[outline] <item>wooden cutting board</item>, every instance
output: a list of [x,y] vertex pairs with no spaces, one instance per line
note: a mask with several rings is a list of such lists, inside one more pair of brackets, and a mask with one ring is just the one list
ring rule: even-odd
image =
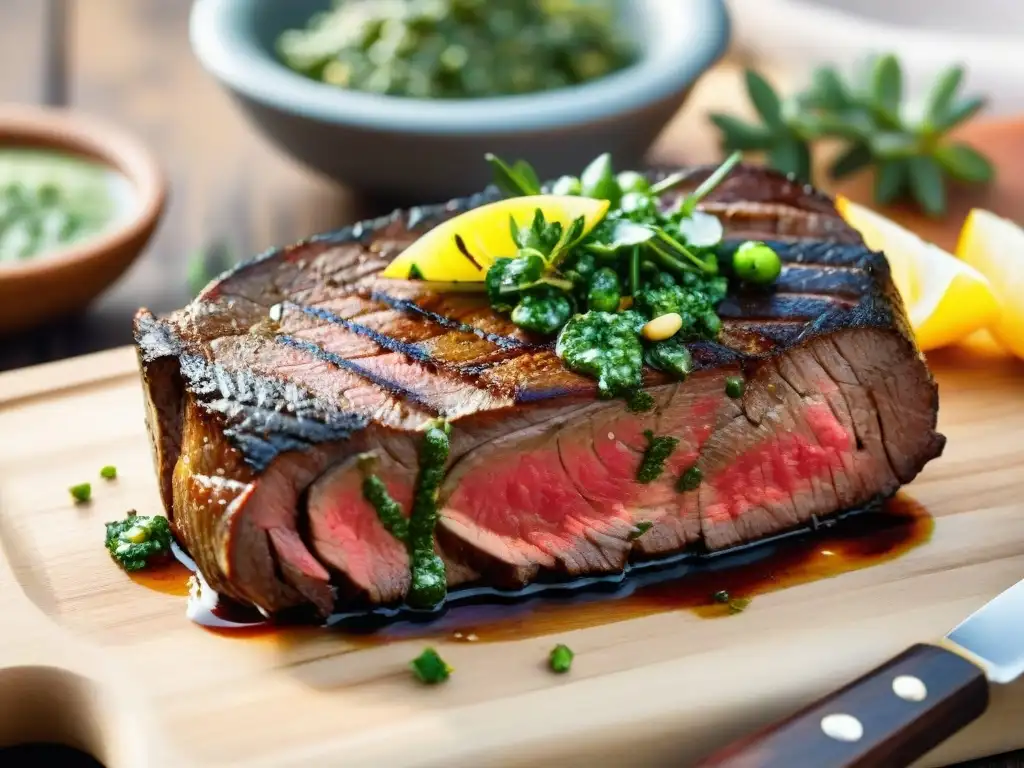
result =
[[[299,766],[680,765],[800,705],[918,640],[934,638],[1024,575],[1024,364],[1008,360],[980,361],[949,352],[931,359],[941,383],[940,429],[949,437],[946,451],[905,492],[936,517],[932,539],[891,562],[758,597],[744,613],[711,621],[681,609],[553,635],[498,642],[431,641],[456,670],[444,686],[424,687],[412,680],[407,664],[425,645],[424,639],[371,645],[325,631],[234,638],[206,631],[186,619],[184,598],[141,587],[113,565],[102,546],[103,524],[130,509],[160,513],[133,354],[123,349],[0,375],[0,662],[0,742],[53,739],[84,748],[113,768],[160,766]],[[988,715],[920,763],[931,767],[1024,746],[1024,687],[996,691]],[[555,677],[543,665],[553,643],[567,642],[577,654],[571,674]],[[75,506],[66,488],[91,478],[93,503]],[[96,474],[105,463],[118,466],[119,479],[105,483]]]

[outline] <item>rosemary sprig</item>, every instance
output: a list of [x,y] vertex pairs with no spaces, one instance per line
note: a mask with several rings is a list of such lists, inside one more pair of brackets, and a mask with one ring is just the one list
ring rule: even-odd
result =
[[990,160],[970,146],[950,139],[948,133],[978,113],[985,104],[984,98],[957,96],[965,74],[962,66],[951,66],[940,74],[921,104],[905,104],[902,66],[893,54],[866,59],[858,76],[845,80],[833,66],[815,69],[808,88],[784,100],[760,74],[746,71],[746,90],[760,120],[756,125],[726,114],[712,114],[710,119],[720,129],[723,149],[764,152],[770,165],[805,182],[812,182],[811,144],[825,138],[841,140],[844,148],[827,170],[830,178],[839,179],[871,166],[874,171],[874,199],[881,205],[908,198],[929,215],[940,216],[947,210],[946,181],[986,183],[995,176]]

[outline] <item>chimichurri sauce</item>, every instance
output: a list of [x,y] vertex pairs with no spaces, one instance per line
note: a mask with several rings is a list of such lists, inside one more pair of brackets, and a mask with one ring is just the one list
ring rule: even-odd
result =
[[405,601],[413,608],[432,608],[444,600],[447,593],[447,582],[444,561],[434,552],[434,531],[438,515],[437,499],[450,449],[450,427],[445,421],[429,425],[422,440],[419,453],[420,468],[418,472],[410,516],[407,520],[402,514],[400,505],[391,498],[383,482],[372,473],[375,463],[371,455],[361,457],[359,466],[364,475],[362,489],[364,498],[373,506],[382,523],[393,536],[406,545],[410,558],[411,585]]
[[127,179],[101,163],[71,154],[47,150],[0,146],[0,264],[14,263],[56,251],[94,236],[108,229],[126,209],[131,190]]

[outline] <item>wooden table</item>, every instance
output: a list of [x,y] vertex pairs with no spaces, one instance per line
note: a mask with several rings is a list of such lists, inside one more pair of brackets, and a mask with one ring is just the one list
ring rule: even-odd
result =
[[[191,55],[187,40],[188,2],[170,0],[67,0],[67,45],[64,51],[46,41],[60,39],[61,31],[47,25],[47,8],[65,4],[40,0],[3,0],[0,4],[0,101],[63,102],[112,120],[140,136],[155,149],[171,182],[168,210],[150,246],[126,276],[86,313],[16,337],[0,338],[0,371],[129,343],[131,315],[140,304],[159,312],[176,308],[191,298],[187,278],[190,258],[199,250],[223,243],[240,257],[385,211],[295,165],[257,135]],[[659,161],[710,161],[719,157],[714,134],[708,131],[705,112],[727,100],[735,111],[746,107],[737,100],[740,69],[730,61],[708,74],[651,153]],[[973,768],[1024,767],[1024,755],[995,758],[970,764]],[[66,81],[47,72],[67,71]]]

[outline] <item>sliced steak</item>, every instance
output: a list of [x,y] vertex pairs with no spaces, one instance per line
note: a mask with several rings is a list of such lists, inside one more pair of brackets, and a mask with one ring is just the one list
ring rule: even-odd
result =
[[[937,389],[913,341],[884,256],[870,251],[824,196],[772,172],[743,167],[732,174],[703,205],[723,220],[730,243],[752,236],[770,240],[785,264],[773,290],[730,294],[718,309],[725,325],[718,341],[690,344],[697,371],[684,383],[645,373],[656,408],[633,414],[622,401],[599,401],[593,380],[567,371],[549,345],[526,336],[478,295],[428,293],[417,283],[381,279],[380,270],[422,232],[461,210],[495,199],[492,193],[366,222],[263,255],[224,274],[185,308],[160,319],[141,309],[134,323],[150,433],[163,501],[176,533],[214,590],[272,613],[308,603],[319,611],[401,601],[409,587],[409,555],[363,498],[357,455],[371,453],[390,494],[408,511],[417,472],[419,438],[432,420],[444,416],[454,427],[435,545],[446,563],[449,585],[473,582],[516,588],[545,574],[571,576],[621,571],[630,560],[733,547],[891,494],[943,451],[944,438],[936,433]],[[646,485],[635,480],[647,444],[645,430],[679,439],[662,475]],[[694,466],[704,477],[698,488],[680,493],[676,481]],[[742,399],[725,395],[725,378],[739,374],[747,381]],[[691,187],[706,178],[709,168],[691,172]]]

